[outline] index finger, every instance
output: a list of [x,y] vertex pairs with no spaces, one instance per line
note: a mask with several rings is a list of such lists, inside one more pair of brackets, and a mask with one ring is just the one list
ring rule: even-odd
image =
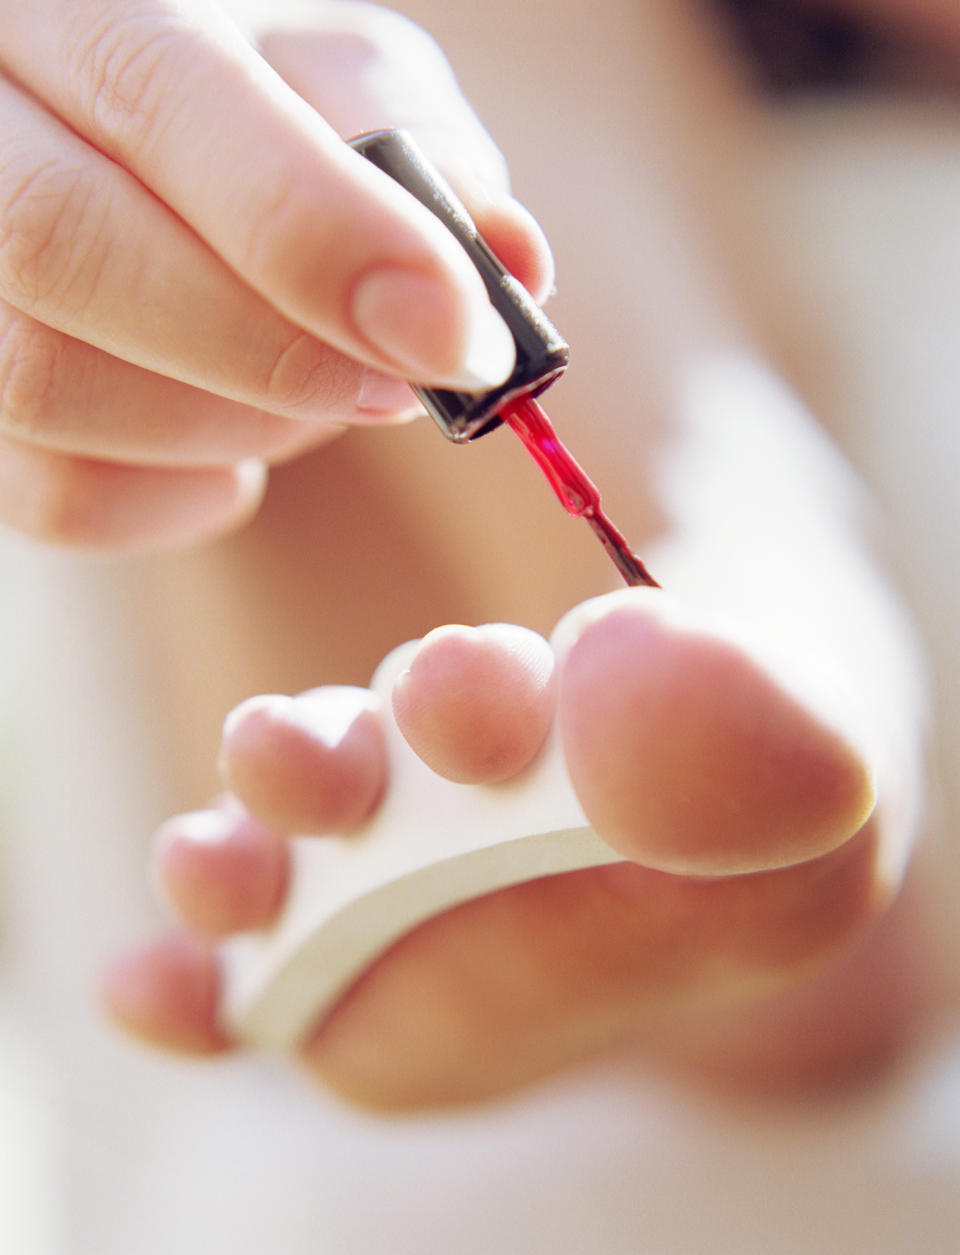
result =
[[16,4],[16,21],[4,23],[2,56],[9,70],[94,145],[130,170],[196,231],[231,268],[289,318],[333,346],[376,367],[424,383],[478,390],[500,383],[513,367],[514,343],[462,249],[435,217],[343,143],[331,127],[271,70],[219,8],[205,0],[189,5],[172,0],[35,0],[30,6]]

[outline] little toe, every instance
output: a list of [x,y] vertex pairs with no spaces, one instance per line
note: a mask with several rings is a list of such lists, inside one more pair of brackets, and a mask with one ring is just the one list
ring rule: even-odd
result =
[[234,709],[225,722],[218,767],[225,785],[263,823],[282,834],[346,832],[362,823],[375,810],[384,789],[387,771],[378,700],[369,690],[347,686],[325,686],[294,697],[271,695],[252,698]]
[[558,720],[569,774],[585,811],[599,833],[624,856],[667,872],[714,875],[758,871],[800,863],[835,849],[863,826],[875,802],[872,772],[826,703],[811,699],[804,678],[766,666],[729,635],[701,623],[658,591],[631,590],[589,603],[558,628],[557,643],[574,638],[562,662]]
[[176,816],[162,825],[154,838],[153,865],[156,882],[171,907],[190,929],[206,937],[219,937],[269,924],[281,905],[288,881],[288,848],[284,840],[252,818],[240,806],[226,802],[218,807]]
[[435,773],[460,783],[493,783],[515,776],[536,757],[551,725],[555,706],[554,655],[547,641],[529,629],[507,624],[490,624],[477,628],[456,625],[438,628],[424,638],[408,669],[397,678],[392,693],[393,712],[401,732],[417,754]]
[[223,1052],[231,1047],[217,1021],[221,979],[216,957],[210,948],[185,934],[172,934],[136,949],[126,952],[108,962],[101,976],[100,1001],[109,1017],[122,1028],[142,1040],[169,1050],[192,1055],[207,1055]]

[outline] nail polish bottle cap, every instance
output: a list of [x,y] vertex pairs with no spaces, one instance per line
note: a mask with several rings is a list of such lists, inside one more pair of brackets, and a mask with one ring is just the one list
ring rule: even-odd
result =
[[537,397],[565,370],[569,360],[569,347],[524,287],[506,270],[484,240],[461,202],[405,130],[385,130],[362,135],[351,141],[350,145],[402,186],[442,220],[465,249],[487,288],[491,302],[509,327],[516,345],[516,364],[509,378],[496,388],[479,394],[415,386],[414,390],[447,438],[462,444],[501,425],[500,412],[510,401],[522,396]]

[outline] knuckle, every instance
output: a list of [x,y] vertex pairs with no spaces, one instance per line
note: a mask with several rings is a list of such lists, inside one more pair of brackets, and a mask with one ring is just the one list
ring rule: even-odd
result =
[[246,227],[247,239],[244,257],[244,272],[259,276],[264,283],[269,285],[285,277],[296,268],[298,256],[302,256],[302,241],[316,235],[318,227],[316,207],[305,191],[303,178],[294,170],[278,170],[271,176],[269,192],[265,192],[251,213]]
[[182,43],[177,28],[154,13],[134,5],[129,13],[118,15],[116,6],[107,6],[96,22],[80,32],[74,43],[70,65],[82,90],[81,101],[84,114],[98,136],[105,138],[111,148],[144,147],[161,117],[169,59]]
[[50,400],[58,370],[61,353],[61,341],[56,333],[13,310],[6,310],[0,317],[0,428],[19,438],[35,438],[44,433],[50,413]]
[[268,363],[262,386],[262,392],[268,409],[273,413],[294,414],[307,408],[312,418],[325,411],[332,417],[343,408],[346,399],[358,391],[358,369],[355,364],[332,351],[325,353],[318,349],[317,341],[307,333],[301,332],[283,344]]
[[16,162],[0,173],[0,184],[7,183],[7,194],[0,215],[0,285],[11,303],[29,308],[61,303],[83,274],[89,274],[88,264],[96,252],[101,224],[95,224],[91,210],[99,192],[88,170],[51,162],[25,171],[16,169]]

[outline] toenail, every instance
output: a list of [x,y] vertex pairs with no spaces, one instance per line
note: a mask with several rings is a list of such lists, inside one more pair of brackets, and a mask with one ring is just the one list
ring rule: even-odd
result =
[[558,662],[562,662],[572,648],[588,628],[611,613],[621,608],[654,608],[663,611],[667,599],[661,590],[638,587],[624,589],[592,598],[576,606],[559,620],[549,639]]
[[340,744],[358,718],[365,713],[377,714],[380,703],[376,696],[368,690],[352,686],[325,686],[293,697],[276,694],[262,695],[246,700],[228,714],[223,727],[223,741],[228,742],[246,722],[259,718],[267,722],[296,727],[331,749]]

